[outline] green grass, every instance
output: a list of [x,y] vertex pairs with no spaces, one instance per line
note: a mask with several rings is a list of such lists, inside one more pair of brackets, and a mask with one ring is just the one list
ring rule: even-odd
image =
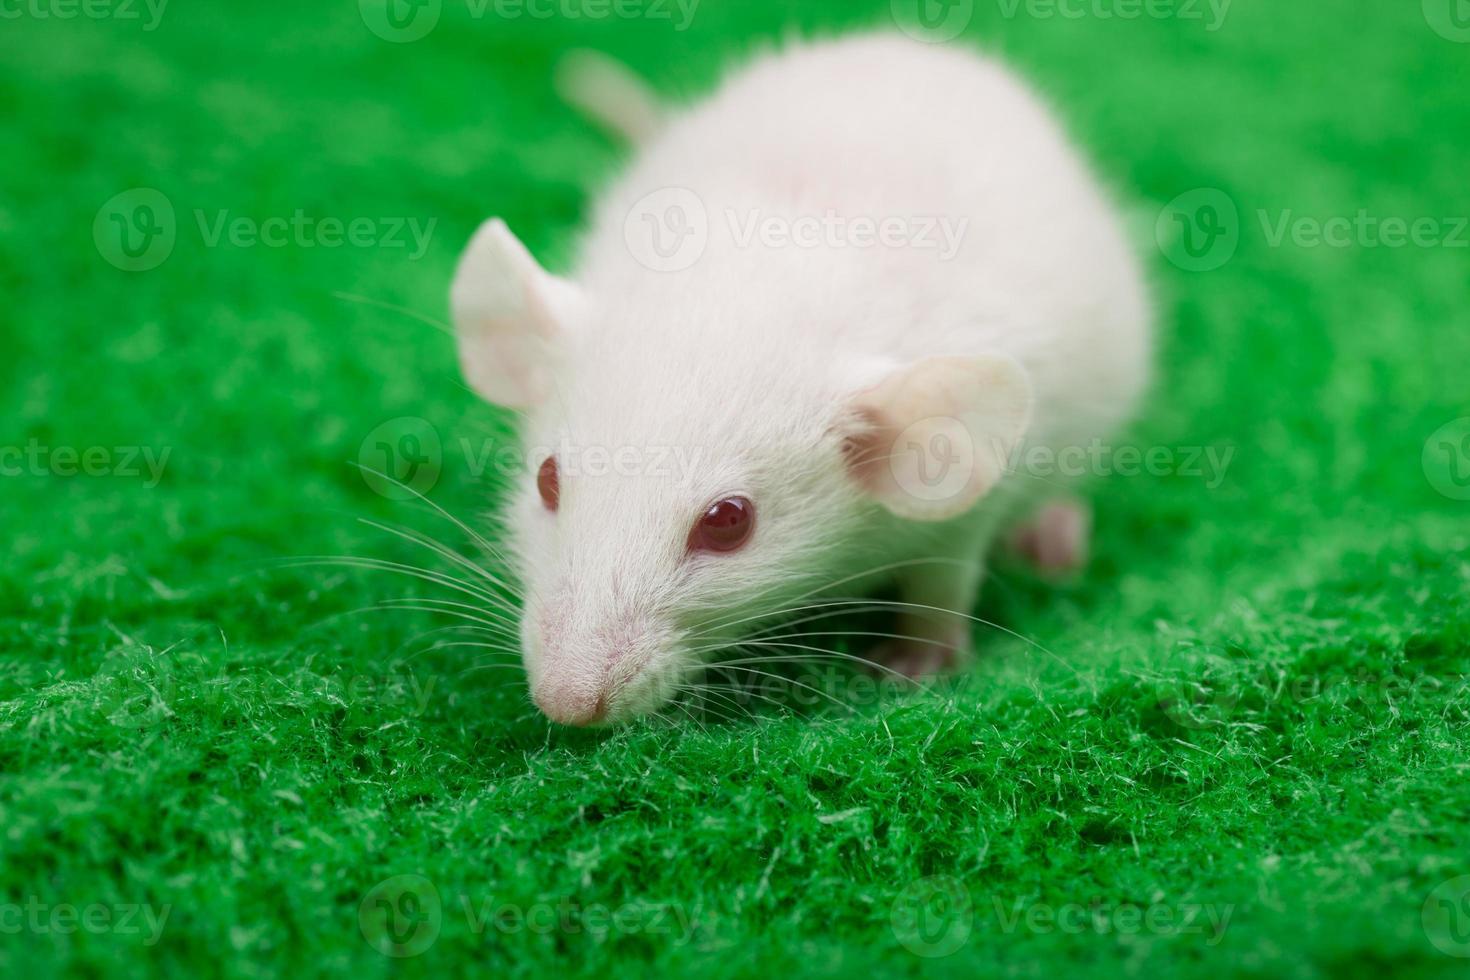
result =
[[[982,629],[980,667],[939,694],[597,734],[548,729],[511,671],[464,672],[475,651],[424,648],[422,616],[338,614],[420,589],[388,576],[276,565],[293,554],[350,554],[417,562],[415,549],[356,520],[393,520],[469,546],[425,509],[377,496],[353,465],[376,426],[403,416],[425,419],[446,446],[433,501],[466,516],[489,502],[457,443],[503,432],[505,421],[460,385],[449,338],[391,306],[439,320],[456,251],[483,216],[500,214],[554,264],[620,152],[556,100],[548,79],[559,52],[576,45],[607,49],[673,92],[700,92],[728,59],[793,25],[824,30],[885,22],[887,2],[706,0],[684,33],[662,20],[475,19],[455,0],[426,39],[391,45],[368,32],[353,1],[265,6],[174,0],[160,22],[23,17],[0,21],[0,342],[0,447],[167,449],[163,476],[61,475],[66,455],[0,478],[0,971],[8,976],[283,975],[841,975],[1463,977],[1470,967],[1433,913],[1470,870],[1470,503],[1436,491],[1448,478],[1430,434],[1470,411],[1470,248],[1307,247],[1267,235],[1281,215],[1445,219],[1470,214],[1470,48],[1431,31],[1417,3],[1237,2],[1218,31],[1195,19],[1041,18],[983,1],[964,40],[1001,50],[1039,82],[1112,181],[1146,215],[1196,187],[1220,190],[1240,211],[1239,250],[1219,269],[1189,272],[1152,248],[1162,333],[1161,378],[1131,444],[1235,450],[1223,481],[1150,474],[1096,480],[1097,559],[1081,581],[1056,587],[1005,565],[982,613],[1033,642]],[[210,245],[194,215],[263,218],[306,216],[434,221],[428,248]],[[166,261],[147,272],[116,269],[93,243],[98,208],[138,186],[158,189],[177,211],[177,241]],[[401,874],[428,880],[443,906],[398,959],[369,944],[358,919]],[[160,930],[97,924],[129,905],[168,915]],[[1224,930],[1165,928],[1190,906],[1214,914]],[[507,908],[566,917],[572,928],[524,928]],[[619,928],[597,928],[598,907],[624,910]],[[94,929],[70,928],[63,906],[92,914]]]

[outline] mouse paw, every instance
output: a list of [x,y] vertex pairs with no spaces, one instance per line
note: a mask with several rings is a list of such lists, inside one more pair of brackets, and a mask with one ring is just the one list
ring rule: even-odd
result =
[[968,651],[961,637],[951,641],[927,640],[906,638],[888,640],[873,649],[867,656],[879,667],[879,674],[897,681],[895,674],[912,681],[919,682],[955,670],[968,659]]
[[1087,563],[1092,511],[1087,505],[1077,501],[1047,503],[1029,522],[1014,531],[1010,539],[1011,548],[1045,574],[1062,575],[1078,571]]

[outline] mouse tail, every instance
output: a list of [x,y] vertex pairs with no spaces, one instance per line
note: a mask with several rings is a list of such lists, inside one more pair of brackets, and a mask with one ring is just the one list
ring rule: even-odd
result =
[[558,64],[555,77],[555,87],[563,100],[615,135],[635,144],[648,142],[663,128],[666,108],[650,85],[625,65],[604,54],[586,49],[570,51]]

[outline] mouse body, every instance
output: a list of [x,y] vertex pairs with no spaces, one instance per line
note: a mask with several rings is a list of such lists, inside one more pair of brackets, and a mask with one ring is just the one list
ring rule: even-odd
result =
[[1027,448],[1081,446],[1110,437],[1134,410],[1150,372],[1150,313],[1144,280],[1116,209],[1044,105],[1001,63],[965,50],[882,34],[800,44],[755,59],[701,102],[676,111],[642,101],[634,81],[582,87],[583,105],[637,141],[631,165],[598,199],[570,271],[547,273],[497,218],[484,223],[463,254],[450,295],[461,363],[469,384],[490,402],[522,411],[528,470],[505,505],[511,558],[526,598],[520,639],[532,697],[550,719],[570,725],[608,725],[657,710],[692,684],[710,652],[831,600],[893,585],[905,604],[880,662],[916,678],[959,664],[970,647],[970,610],[978,597],[987,549],[1007,530],[1038,559],[1060,567],[1076,563],[1085,545],[1086,523],[1077,507],[1057,504],[1058,484],[1014,468]]

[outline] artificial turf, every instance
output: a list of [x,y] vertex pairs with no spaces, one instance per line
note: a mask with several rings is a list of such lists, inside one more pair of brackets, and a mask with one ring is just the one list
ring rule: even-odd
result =
[[[1159,298],[1160,378],[1128,445],[1234,452],[1219,480],[1164,467],[1089,482],[1099,516],[1094,564],[1078,581],[1053,585],[1008,562],[987,587],[976,669],[932,694],[873,697],[850,678],[833,682],[840,705],[742,701],[748,711],[597,733],[552,729],[531,711],[515,670],[468,671],[478,652],[415,640],[435,619],[416,613],[342,614],[426,589],[396,576],[279,561],[322,553],[422,563],[421,551],[358,520],[402,523],[469,552],[469,537],[416,502],[388,499],[352,464],[438,436],[443,467],[422,477],[431,501],[470,521],[493,496],[459,442],[503,439],[508,421],[465,391],[440,322],[455,255],[481,218],[499,213],[553,265],[622,151],[559,102],[549,79],[569,47],[610,51],[671,93],[698,94],[742,51],[788,32],[888,24],[887,2],[703,0],[691,19],[573,17],[446,0],[434,30],[409,44],[383,40],[351,0],[273,6],[175,0],[152,27],[148,8],[35,0],[0,21],[0,433],[5,561],[0,573],[0,973],[6,976],[285,975],[878,975],[1464,977],[1470,970],[1470,559],[1470,444],[1444,426],[1470,414],[1469,50],[1447,4],[1238,0],[1218,24],[1203,4],[1129,19],[1138,6],[978,3],[962,42],[1001,51],[1038,83],[1136,214]],[[168,257],[121,255],[110,214],[135,215],[135,188],[156,188],[175,212]],[[1214,252],[1184,253],[1165,204],[1200,188],[1234,230]],[[367,221],[367,240],[332,247],[322,227],[263,245],[229,227],[295,216]],[[1435,221],[1436,239],[1391,246],[1359,217]],[[1344,244],[1312,244],[1312,221],[1353,219]],[[431,232],[417,256],[407,221]]]

